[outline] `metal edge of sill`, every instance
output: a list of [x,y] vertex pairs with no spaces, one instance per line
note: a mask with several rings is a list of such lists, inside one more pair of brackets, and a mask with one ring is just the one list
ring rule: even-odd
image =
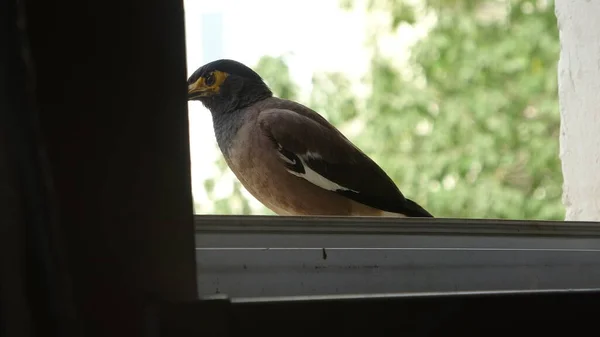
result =
[[199,300],[228,300],[234,303],[250,303],[273,302],[302,302],[309,301],[313,302],[322,301],[339,301],[372,300],[376,300],[380,299],[384,300],[400,298],[461,297],[489,296],[534,295],[561,294],[596,294],[600,293],[600,288],[579,288],[575,289],[541,289],[519,290],[492,290],[470,291],[454,291],[432,292],[415,292],[393,293],[355,294],[312,295],[294,296],[273,296],[251,297],[230,297],[225,294],[219,294],[200,296]]
[[206,233],[235,234],[334,234],[341,235],[348,234],[379,235],[383,234],[414,235],[458,235],[481,236],[505,236],[600,237],[600,222],[499,220],[493,219],[407,218],[353,217],[304,217],[268,216],[195,215],[194,220],[196,234]]

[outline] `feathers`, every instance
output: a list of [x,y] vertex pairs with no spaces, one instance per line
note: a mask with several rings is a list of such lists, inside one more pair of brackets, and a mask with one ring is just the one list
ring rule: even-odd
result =
[[297,104],[286,108],[274,108],[262,110],[259,114],[257,121],[259,128],[271,141],[274,149],[290,174],[301,178],[319,187],[333,192],[365,205],[384,211],[412,216],[431,217],[429,213],[412,201],[406,199],[386,173],[375,163],[318,114],[301,105]]
[[322,159],[318,153],[308,152],[299,156],[283,148],[281,144],[278,144],[278,152],[280,156],[286,163],[288,172],[296,176],[304,179],[324,189],[335,192],[344,191],[358,193],[358,192],[340,185],[334,182],[314,171],[311,167],[306,164],[306,160],[314,158],[318,160]]

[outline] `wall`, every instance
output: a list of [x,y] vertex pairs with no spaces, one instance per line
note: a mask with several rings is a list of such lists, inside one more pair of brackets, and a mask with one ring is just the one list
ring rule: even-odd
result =
[[564,178],[563,200],[566,207],[566,220],[600,221],[600,113],[600,33],[600,1],[566,0],[556,0],[555,5],[560,34],[561,48],[560,60],[558,64],[560,110],[561,118],[560,153]]

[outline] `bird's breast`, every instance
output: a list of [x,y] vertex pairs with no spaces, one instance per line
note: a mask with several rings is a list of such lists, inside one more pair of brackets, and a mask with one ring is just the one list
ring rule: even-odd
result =
[[304,180],[289,173],[278,155],[271,140],[250,125],[244,125],[227,150],[226,156],[228,165],[245,188],[258,200],[268,208],[280,215],[298,215],[321,214],[343,214],[348,213],[350,205],[347,199],[338,196],[334,193],[322,189]]

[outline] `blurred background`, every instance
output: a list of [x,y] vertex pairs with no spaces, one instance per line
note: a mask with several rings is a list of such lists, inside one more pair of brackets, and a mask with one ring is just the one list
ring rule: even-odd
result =
[[[321,113],[388,173],[406,196],[418,202],[437,217],[564,220],[561,165],[559,157],[559,108],[557,94],[558,29],[552,0],[245,0],[185,0],[188,73],[217,58],[231,58],[244,63],[260,73],[277,96],[296,100]],[[273,214],[247,193],[227,167],[216,145],[210,113],[198,102],[189,102],[193,190],[196,214]]]

